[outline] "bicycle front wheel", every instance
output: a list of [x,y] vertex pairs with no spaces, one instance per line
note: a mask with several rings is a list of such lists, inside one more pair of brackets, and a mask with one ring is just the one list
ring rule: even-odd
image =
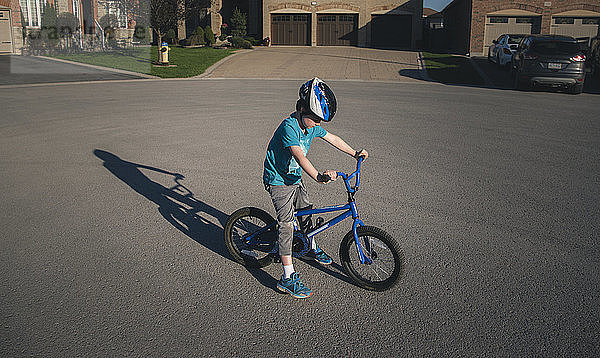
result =
[[251,267],[265,267],[273,262],[273,257],[272,253],[277,240],[277,226],[273,217],[263,210],[252,207],[246,207],[235,211],[229,218],[224,229],[224,239],[227,247],[234,260],[244,265]]
[[343,239],[340,248],[340,257],[342,265],[348,276],[360,286],[368,290],[383,291],[393,287],[403,274],[404,268],[404,256],[397,241],[384,231],[378,228],[370,226],[362,226],[357,228],[357,232],[359,240],[363,253],[368,259],[367,263],[361,263],[360,257],[355,242],[353,231],[350,231]]

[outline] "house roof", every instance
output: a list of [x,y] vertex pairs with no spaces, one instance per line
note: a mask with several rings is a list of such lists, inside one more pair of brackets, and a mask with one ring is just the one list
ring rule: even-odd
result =
[[423,17],[428,17],[432,15],[439,14],[439,12],[433,9],[429,8],[423,8]]

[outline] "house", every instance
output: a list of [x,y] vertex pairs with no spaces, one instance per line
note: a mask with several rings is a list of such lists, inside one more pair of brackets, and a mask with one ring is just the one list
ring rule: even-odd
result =
[[454,0],[443,11],[446,33],[446,42],[449,49],[459,53],[467,53],[473,55],[486,55],[490,44],[502,34],[509,33],[540,34],[556,34],[572,36],[576,38],[591,38],[598,34],[600,19],[600,0],[469,0]]
[[[268,37],[273,45],[319,46],[346,46],[408,48],[413,48],[422,39],[422,0],[268,0],[248,0],[242,7],[247,10],[249,33],[261,38]],[[214,0],[210,9],[211,27],[219,35],[221,25],[232,7],[227,0]]]
[[0,0],[0,53],[21,53],[24,45],[23,33],[28,33],[41,28],[42,14],[45,5],[53,5],[59,13],[67,12],[73,14],[78,21],[82,36],[97,34],[98,28],[97,21],[106,14],[114,14],[119,22],[119,29],[117,29],[117,36],[123,38],[131,38],[133,34],[133,25],[126,14],[121,13],[116,0]]
[[434,30],[443,28],[443,15],[442,13],[430,8],[423,8],[423,20],[424,20],[423,24],[425,28]]

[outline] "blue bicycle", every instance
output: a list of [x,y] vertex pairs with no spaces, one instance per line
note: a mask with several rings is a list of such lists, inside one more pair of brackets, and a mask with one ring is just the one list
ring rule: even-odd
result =
[[[336,174],[344,180],[348,197],[347,204],[298,211],[294,214],[296,218],[314,214],[343,212],[325,223],[322,218],[318,218],[314,228],[309,229],[306,234],[301,231],[296,219],[294,227],[293,256],[302,257],[310,248],[309,239],[348,218],[353,217],[353,227],[343,238],[340,246],[339,255],[343,267],[347,275],[359,286],[369,290],[382,291],[391,288],[403,274],[404,256],[397,241],[382,229],[371,226],[365,226],[359,217],[355,196],[360,186],[360,171],[363,158],[358,159],[356,171],[349,175],[342,172]],[[265,211],[254,207],[245,207],[236,211],[229,217],[224,230],[226,247],[236,261],[247,266],[256,267],[265,267],[278,258],[277,231],[277,224],[275,219]],[[350,182],[355,177],[355,184],[353,187]]]

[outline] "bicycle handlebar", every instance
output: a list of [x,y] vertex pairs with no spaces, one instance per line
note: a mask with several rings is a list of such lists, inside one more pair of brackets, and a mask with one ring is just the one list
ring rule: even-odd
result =
[[[364,160],[362,156],[358,158],[357,165],[357,170],[352,173],[348,175],[343,172],[337,172],[337,175],[343,178],[348,192],[353,193],[357,191],[359,187],[360,183],[360,175],[361,165]],[[349,182],[349,181],[355,176],[356,176],[356,180],[354,188],[353,186],[352,188]]]

